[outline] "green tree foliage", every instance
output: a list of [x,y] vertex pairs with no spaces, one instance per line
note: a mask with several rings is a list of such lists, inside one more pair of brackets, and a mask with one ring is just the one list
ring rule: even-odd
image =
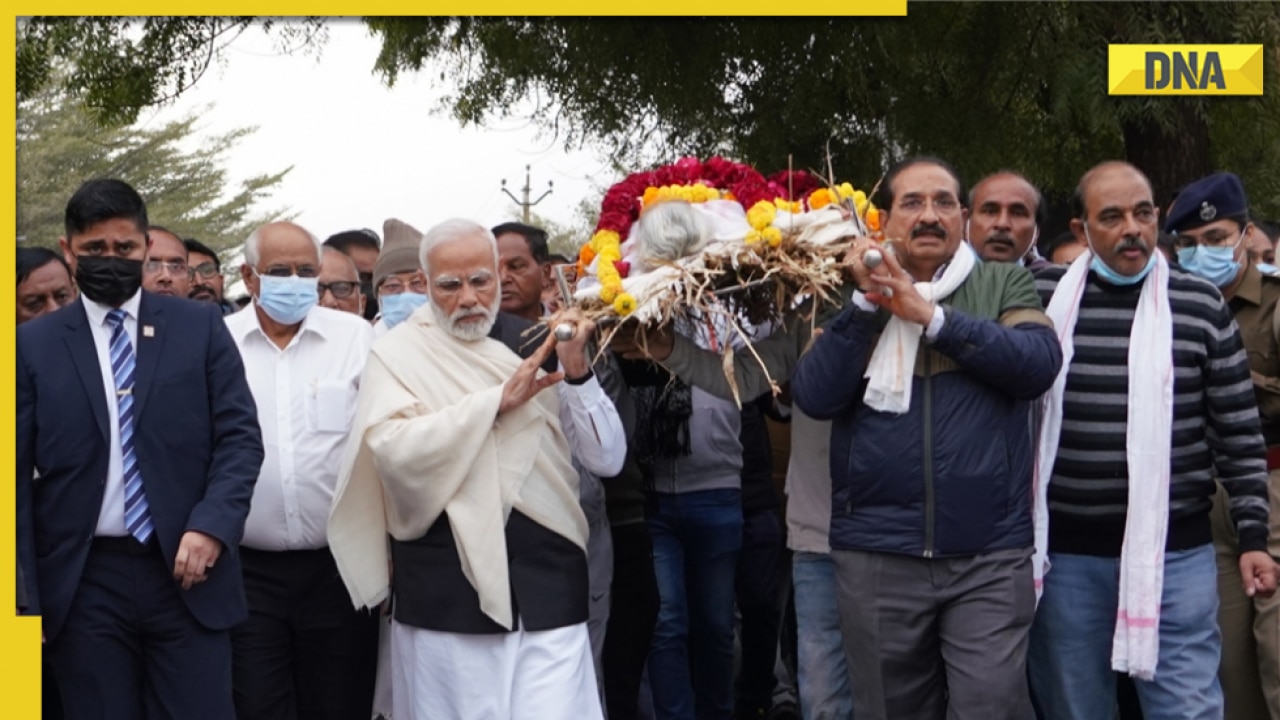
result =
[[256,225],[284,216],[284,209],[263,207],[290,169],[250,177],[235,186],[229,180],[225,164],[229,153],[255,128],[241,128],[196,142],[194,133],[197,117],[193,115],[155,127],[101,127],[79,106],[52,85],[38,95],[19,104],[17,123],[17,234],[32,244],[55,246],[62,235],[66,202],[82,182],[95,177],[116,177],[131,183],[147,201],[149,218],[183,237],[194,237],[218,251],[241,244]]
[[600,138],[630,165],[669,160],[678,154],[727,153],[769,171],[785,168],[790,155],[798,168],[823,168],[828,147],[839,176],[870,185],[891,160],[926,152],[950,159],[968,179],[1005,167],[1022,170],[1059,202],[1069,196],[1083,170],[1103,159],[1128,158],[1149,173],[1161,202],[1181,184],[1222,166],[1242,174],[1257,211],[1275,216],[1280,207],[1280,92],[1257,98],[1124,98],[1107,96],[1107,43],[1248,42],[1267,45],[1267,80],[1279,77],[1280,5],[1248,2],[1156,3],[1048,3],[911,3],[907,18],[580,19],[480,18],[368,18],[366,22],[384,43],[377,67],[390,84],[402,74],[443,62],[441,79],[455,86],[448,107],[461,122],[478,124],[535,100],[534,119],[572,145]]
[[126,124],[134,122],[142,109],[164,104],[192,86],[221,57],[226,46],[250,27],[257,27],[276,38],[282,50],[317,49],[324,43],[323,20],[312,18],[285,22],[251,17],[36,17],[19,19],[16,40],[16,85],[18,101],[29,99],[51,87],[58,87],[80,100],[93,117],[103,124]]
[[[1265,74],[1272,86],[1280,75],[1280,5],[1267,2],[923,2],[910,4],[907,18],[365,18],[366,24],[384,43],[376,66],[388,82],[430,66],[452,90],[446,106],[461,122],[479,124],[533,107],[532,118],[571,147],[600,140],[625,168],[669,161],[678,155],[722,153],[771,171],[787,167],[822,168],[829,148],[838,176],[869,186],[892,160],[911,154],[930,153],[949,159],[969,180],[1005,166],[1024,172],[1061,206],[1086,168],[1103,159],[1128,158],[1149,173],[1162,204],[1180,184],[1217,169],[1230,168],[1243,176],[1257,214],[1280,217],[1280,92],[1252,98],[1108,97],[1106,45],[1117,42],[1260,43],[1266,47]],[[234,36],[254,24],[254,18],[32,18],[19,24],[17,74],[20,100],[53,82],[82,97],[99,120],[133,119],[139,108],[163,102],[194,82]],[[322,20],[262,24],[284,45],[315,50],[323,43]],[[59,82],[51,69],[70,61],[73,73]]]

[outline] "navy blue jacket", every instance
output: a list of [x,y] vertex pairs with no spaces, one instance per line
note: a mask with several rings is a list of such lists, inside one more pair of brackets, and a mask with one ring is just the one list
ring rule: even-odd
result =
[[833,421],[831,441],[832,507],[831,548],[898,553],[923,557],[960,556],[1032,545],[1032,477],[1034,445],[1031,403],[1052,386],[1062,362],[1061,348],[1036,294],[1031,274],[1018,264],[978,264],[959,289],[943,302],[947,320],[935,341],[920,343],[909,411],[902,415],[874,411],[863,402],[867,363],[888,317],[884,311],[867,312],[849,303],[800,360],[792,380],[793,401],[809,416]]
[[[182,534],[193,529],[221,540],[223,549],[207,580],[179,593],[195,619],[210,630],[227,629],[248,617],[238,548],[263,456],[261,432],[240,356],[217,305],[142,293],[139,309],[135,385],[135,449],[158,545],[169,568],[173,567]],[[44,632],[50,642],[58,634],[73,602],[97,524],[109,462],[109,420],[102,374],[83,303],[76,301],[59,310],[17,328],[17,522],[19,559],[28,584],[30,613],[44,615]]]

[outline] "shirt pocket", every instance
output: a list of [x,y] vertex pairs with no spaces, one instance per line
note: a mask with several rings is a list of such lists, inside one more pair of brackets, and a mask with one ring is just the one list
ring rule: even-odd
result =
[[347,382],[331,381],[317,381],[312,392],[307,395],[307,420],[308,430],[317,433],[345,433],[349,431],[354,414],[357,395],[355,388]]

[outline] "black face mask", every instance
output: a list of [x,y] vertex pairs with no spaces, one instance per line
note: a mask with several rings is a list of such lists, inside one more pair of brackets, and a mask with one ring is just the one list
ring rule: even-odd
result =
[[77,256],[75,279],[80,291],[90,300],[112,307],[117,307],[134,295],[141,285],[143,273],[143,261],[113,256]]

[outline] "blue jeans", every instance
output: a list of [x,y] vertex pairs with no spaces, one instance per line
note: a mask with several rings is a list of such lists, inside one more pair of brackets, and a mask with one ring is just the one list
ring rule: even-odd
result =
[[[1029,662],[1033,691],[1046,720],[1095,720],[1115,717],[1116,681],[1110,665],[1112,643],[1118,609],[1119,559],[1063,554],[1050,554],[1051,565],[1030,637]],[[1134,681],[1146,720],[1222,720],[1223,696],[1217,675],[1222,645],[1217,622],[1217,572],[1213,547],[1208,545],[1189,550],[1167,553],[1159,625],[1159,657],[1153,681]]]
[[847,720],[853,717],[853,704],[849,676],[840,629],[834,564],[829,554],[798,551],[793,556],[794,601],[797,626],[797,658],[800,705],[804,720]]
[[647,666],[657,720],[730,719],[733,709],[733,642],[735,569],[742,542],[743,520],[740,492],[734,488],[673,494],[652,492],[647,520],[653,544],[654,564],[660,600],[659,612]]

